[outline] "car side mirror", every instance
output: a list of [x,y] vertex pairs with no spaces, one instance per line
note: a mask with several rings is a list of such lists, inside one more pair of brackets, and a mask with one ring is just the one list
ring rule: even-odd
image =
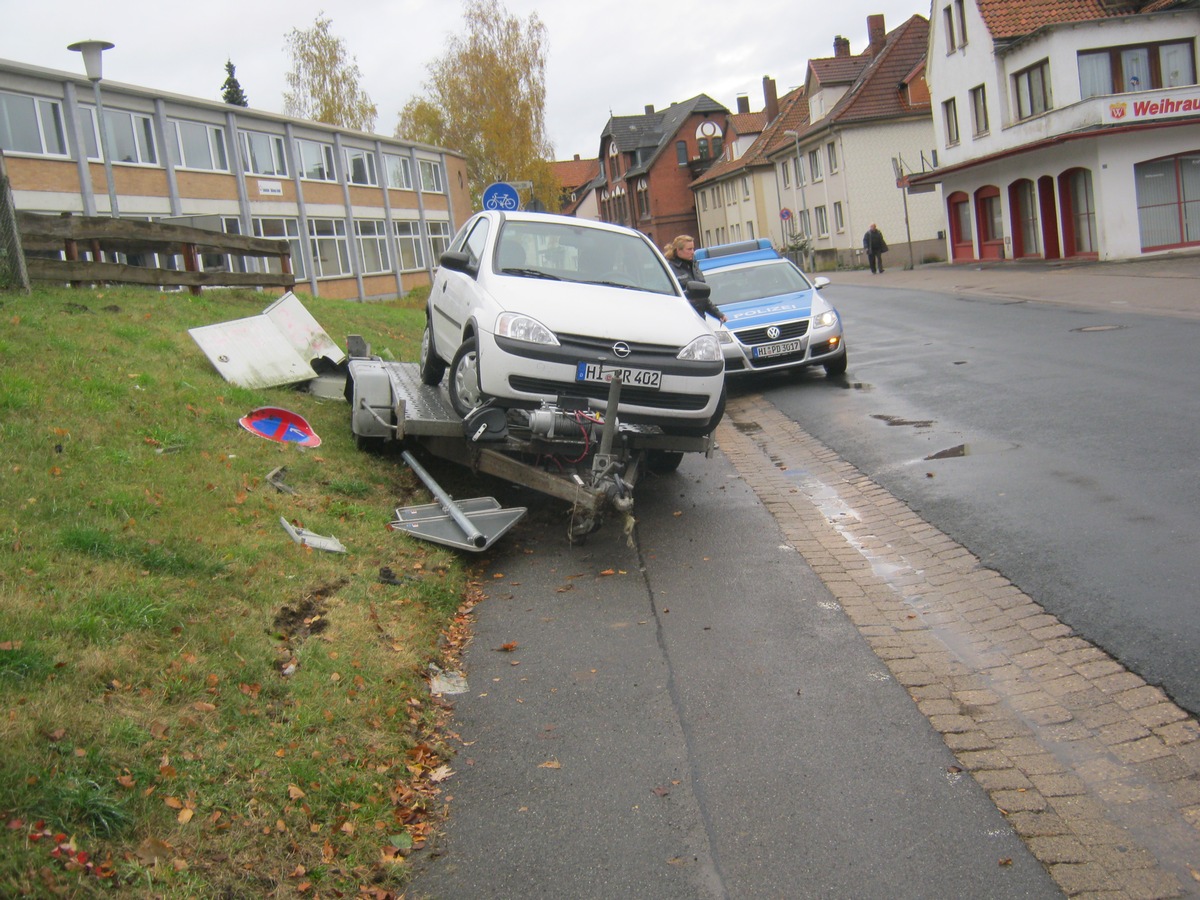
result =
[[451,270],[467,274],[474,274],[471,264],[469,254],[462,251],[446,251],[439,257],[439,265]]
[[704,300],[709,298],[711,294],[711,286],[704,282],[694,281],[688,281],[685,287],[684,292],[689,300]]
[[819,291],[831,283],[829,278],[821,276],[814,279],[813,282],[815,289]]

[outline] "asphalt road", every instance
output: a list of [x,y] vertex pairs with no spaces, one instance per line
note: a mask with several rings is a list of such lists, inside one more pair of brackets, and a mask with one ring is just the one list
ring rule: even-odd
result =
[[419,871],[406,896],[413,898],[802,898],[1053,897],[1062,895],[976,782],[956,768],[956,760],[799,554],[788,545],[769,512],[719,452],[714,458],[687,457],[678,473],[639,483],[633,547],[613,520],[579,549],[566,545],[564,505],[490,484],[508,505],[530,505],[531,513],[480,562],[486,598],[476,608],[475,637],[464,659],[470,689],[454,698],[453,728],[462,742],[447,786],[450,815],[446,834],[414,861]]
[[827,380],[820,370],[797,376],[754,379],[738,389],[763,391],[770,401],[807,431],[1005,576],[1047,609],[1195,714],[1200,711],[1200,616],[1195,615],[1195,582],[1200,544],[1200,457],[1197,435],[1200,322],[1135,313],[873,287],[835,285],[825,289],[845,318],[851,367],[844,379]]

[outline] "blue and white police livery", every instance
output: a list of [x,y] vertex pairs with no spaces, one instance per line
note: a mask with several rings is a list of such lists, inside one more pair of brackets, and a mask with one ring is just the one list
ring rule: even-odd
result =
[[830,280],[822,276],[810,281],[796,265],[776,252],[767,238],[696,250],[695,259],[711,289],[711,298],[728,320],[723,326],[710,321],[721,343],[726,375],[800,368],[821,365],[829,376],[845,373],[848,359],[839,313],[819,292]]

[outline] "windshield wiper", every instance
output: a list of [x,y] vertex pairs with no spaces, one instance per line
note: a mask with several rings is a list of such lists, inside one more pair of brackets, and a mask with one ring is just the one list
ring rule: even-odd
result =
[[510,268],[506,267],[501,269],[501,274],[538,278],[550,280],[562,280],[560,277],[551,273],[541,270],[529,268]]

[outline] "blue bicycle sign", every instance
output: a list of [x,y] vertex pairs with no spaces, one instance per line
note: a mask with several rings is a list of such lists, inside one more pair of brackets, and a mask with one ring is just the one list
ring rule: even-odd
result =
[[482,198],[482,205],[484,210],[516,210],[520,208],[520,200],[518,191],[510,184],[502,182],[490,184],[484,191]]

